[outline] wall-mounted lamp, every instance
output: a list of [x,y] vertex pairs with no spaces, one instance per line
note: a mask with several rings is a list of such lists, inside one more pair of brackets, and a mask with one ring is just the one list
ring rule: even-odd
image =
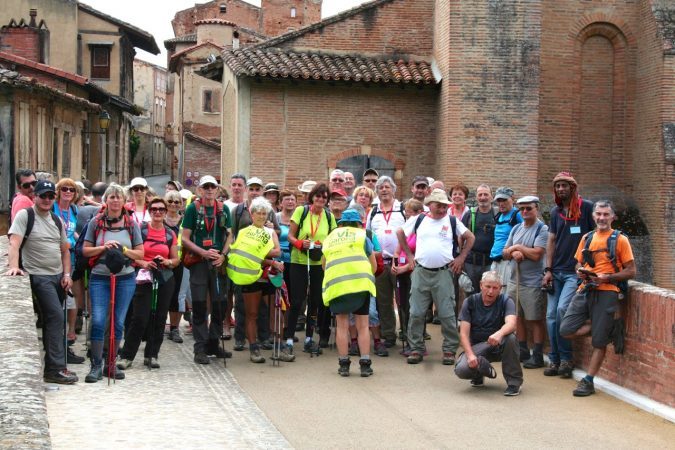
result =
[[83,134],[105,134],[109,128],[110,122],[110,116],[106,110],[102,110],[98,117],[99,126],[102,131],[82,131]]

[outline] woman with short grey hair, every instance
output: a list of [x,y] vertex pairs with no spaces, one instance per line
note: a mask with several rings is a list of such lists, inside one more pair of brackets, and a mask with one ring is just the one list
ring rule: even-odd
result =
[[375,192],[378,192],[380,187],[381,186],[386,183],[387,183],[391,186],[393,194],[394,192],[394,195],[397,189],[397,186],[391,177],[384,175],[382,175],[377,181],[375,185]]

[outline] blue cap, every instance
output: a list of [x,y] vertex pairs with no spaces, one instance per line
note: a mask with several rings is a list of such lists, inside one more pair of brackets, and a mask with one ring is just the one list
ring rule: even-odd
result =
[[342,214],[342,216],[338,222],[338,223],[353,222],[361,223],[361,218],[359,214],[356,210],[349,208],[351,209],[346,209]]

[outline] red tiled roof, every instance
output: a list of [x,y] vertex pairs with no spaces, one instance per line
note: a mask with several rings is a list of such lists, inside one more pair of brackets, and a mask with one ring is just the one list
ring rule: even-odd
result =
[[26,67],[30,67],[35,69],[75,83],[82,86],[87,85],[88,79],[79,75],[59,69],[55,67],[40,63],[9,53],[0,51],[0,59],[22,65]]
[[238,76],[324,80],[329,81],[348,81],[382,83],[397,83],[421,85],[436,84],[430,63],[425,61],[407,61],[384,57],[380,58],[357,55],[334,55],[316,52],[300,52],[277,49],[262,49],[250,48],[241,50],[229,51],[223,54],[224,63]]
[[191,132],[185,132],[185,136],[198,142],[216,149],[220,150],[220,143],[198,135]]
[[198,20],[194,22],[194,25],[207,24],[218,24],[236,26],[236,23],[224,19],[212,18],[208,18],[204,19]]
[[175,70],[177,64],[180,58],[185,55],[197,49],[207,46],[211,46],[215,47],[221,51],[225,48],[211,41],[207,40],[199,44],[191,46],[180,51],[172,55],[169,61],[169,66],[168,68],[170,72]]

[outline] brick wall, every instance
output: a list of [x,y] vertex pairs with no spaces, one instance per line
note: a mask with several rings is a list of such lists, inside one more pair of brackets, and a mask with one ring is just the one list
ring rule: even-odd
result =
[[216,141],[220,141],[221,137],[221,131],[220,126],[213,126],[200,123],[196,122],[184,122],[184,131],[193,133],[210,140]]
[[382,156],[394,162],[400,160],[397,168],[400,172],[399,195],[407,198],[411,178],[420,173],[431,173],[435,172],[436,124],[435,120],[437,91],[433,88],[365,87],[354,85],[350,87],[304,83],[300,84],[265,82],[252,84],[250,130],[251,166],[249,176],[260,176],[266,182],[271,181],[294,188],[306,179],[327,181],[329,168],[334,166],[336,159],[370,151],[374,155]]
[[179,181],[185,182],[185,172],[199,172],[201,176],[209,174],[214,176],[220,179],[220,149],[202,143],[192,139],[187,135],[184,142],[185,149],[184,156],[184,173],[180,175]]
[[[172,24],[175,36],[181,36],[195,32],[194,22],[204,19],[211,18],[218,18],[228,20],[238,25],[256,30],[260,28],[259,19],[260,8],[240,0],[222,0],[208,2],[200,5],[196,5],[192,8],[180,11],[175,14]],[[220,13],[219,6],[221,3],[225,3],[227,7],[226,13]]]
[[[626,327],[625,353],[621,355],[614,354],[613,347],[609,345],[606,357],[598,376],[672,407],[675,407],[675,340],[675,292],[640,283],[631,283],[630,296],[623,310]],[[592,350],[589,337],[575,340],[574,345],[575,365],[586,369]]]
[[[314,0],[262,0],[261,4],[262,16],[262,27],[260,31],[267,36],[275,36],[283,34],[290,30],[296,30],[310,24],[321,20],[321,3]],[[296,16],[291,18],[291,8],[295,8]]]
[[4,51],[37,62],[39,61],[40,53],[39,33],[36,28],[26,27],[20,28],[5,28],[0,31],[0,51]]

